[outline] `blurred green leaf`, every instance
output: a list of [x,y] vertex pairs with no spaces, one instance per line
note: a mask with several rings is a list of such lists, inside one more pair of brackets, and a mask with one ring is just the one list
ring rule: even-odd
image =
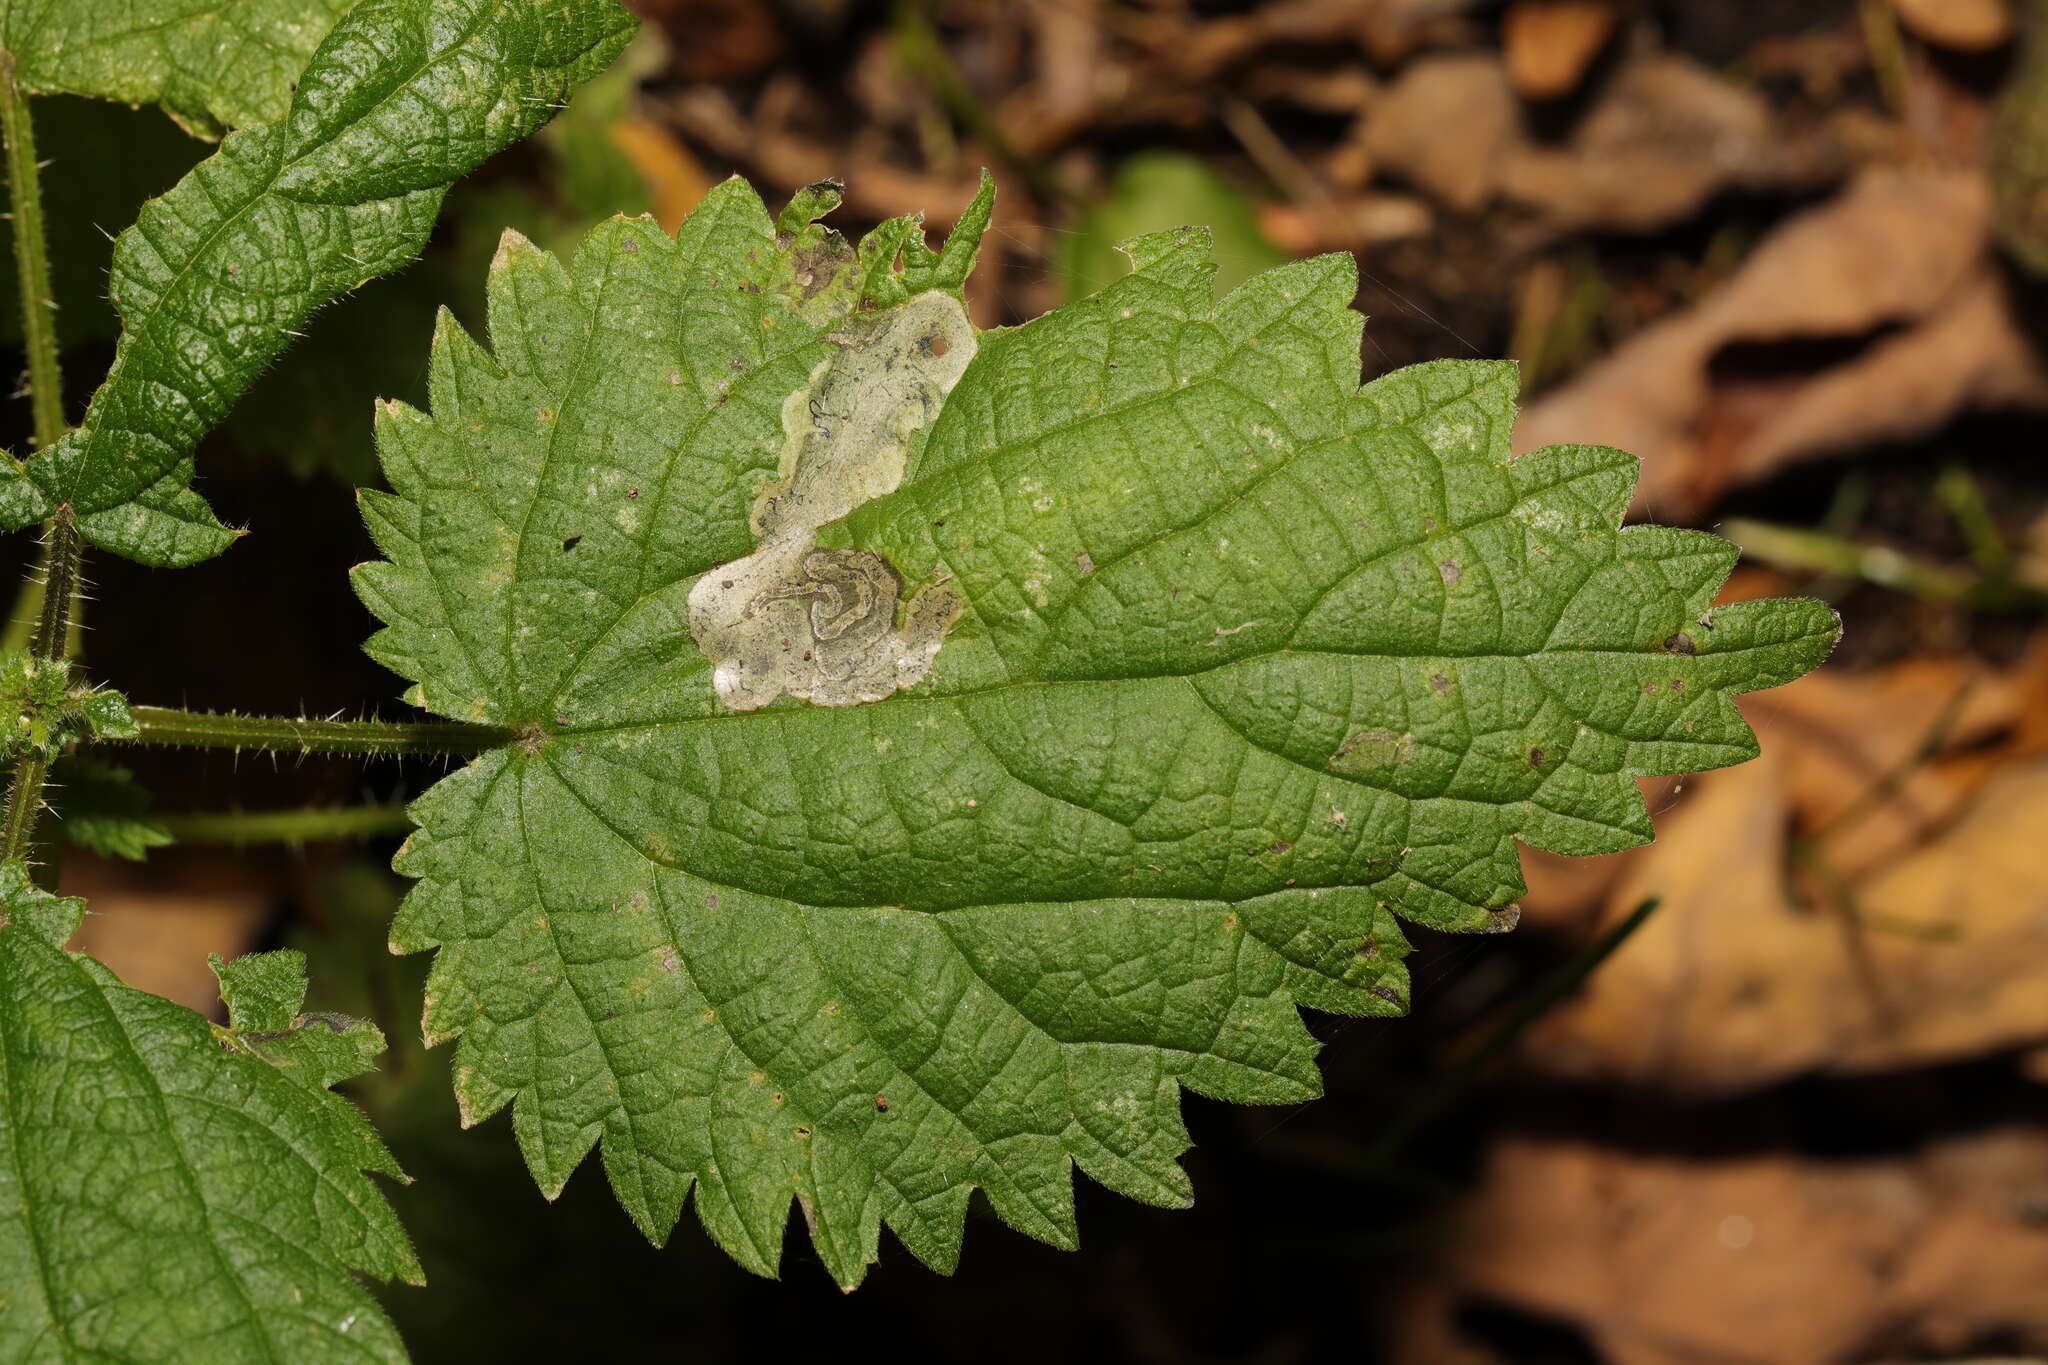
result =
[[1246,195],[1197,157],[1174,151],[1149,151],[1123,162],[1106,196],[1083,214],[1072,233],[1061,237],[1055,267],[1068,302],[1092,295],[1132,271],[1132,261],[1117,248],[1119,243],[1144,234],[1197,223],[1208,227],[1214,245],[1215,287],[1220,295],[1251,276],[1284,263],[1287,258],[1257,230],[1255,207]]
[[67,758],[57,769],[52,800],[62,836],[73,846],[106,856],[138,861],[146,859],[149,849],[170,845],[174,837],[151,813],[152,797],[128,768],[93,759]]

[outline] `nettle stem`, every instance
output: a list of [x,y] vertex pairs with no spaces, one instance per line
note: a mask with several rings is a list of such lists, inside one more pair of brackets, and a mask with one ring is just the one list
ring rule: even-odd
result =
[[414,825],[401,805],[308,808],[276,811],[237,811],[161,813],[153,818],[179,843],[241,846],[267,844],[300,844],[328,840],[361,839],[410,831]]
[[[65,434],[58,350],[36,150],[29,106],[17,81],[13,54],[0,50],[0,134],[4,134],[19,294],[36,446],[47,449]],[[82,548],[71,509],[64,505],[45,524],[45,541],[37,576],[41,584],[40,601],[27,597],[24,615],[32,602],[36,624],[28,646],[36,657],[56,661],[68,656],[73,608],[81,568]],[[28,853],[42,805],[48,762],[45,756],[33,753],[19,759],[7,795],[4,822],[0,822],[0,858],[19,859]]]
[[122,742],[191,747],[359,755],[422,755],[468,757],[508,743],[517,736],[506,728],[450,722],[385,722],[249,716],[138,706],[132,710],[140,732],[136,739]]
[[55,323],[56,304],[51,286],[35,138],[27,99],[17,83],[13,54],[0,49],[0,130],[4,130],[15,253],[36,447],[48,448],[66,432]]

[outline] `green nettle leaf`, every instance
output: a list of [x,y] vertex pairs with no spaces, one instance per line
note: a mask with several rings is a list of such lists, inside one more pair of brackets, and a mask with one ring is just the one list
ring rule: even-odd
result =
[[393,1214],[365,1171],[403,1176],[358,1110],[324,1087],[366,1067],[382,1046],[374,1027],[333,1016],[297,1014],[306,983],[302,955],[276,952],[216,966],[234,1024],[218,1029],[190,1010],[123,985],[97,961],[63,951],[84,904],[38,891],[19,862],[0,866],[0,1358],[12,1361],[402,1361],[398,1336],[351,1271],[418,1281],[419,1267]]
[[738,180],[713,191],[672,241],[645,219],[600,225],[566,265],[509,235],[490,271],[490,353],[446,321],[431,354],[431,414],[386,404],[378,435],[394,495],[362,495],[386,561],[358,569],[359,592],[388,625],[368,645],[435,712],[513,727],[520,739],[441,782],[412,809],[421,826],[396,864],[417,881],[392,931],[397,950],[437,948],[424,1017],[429,1040],[460,1037],[455,1086],[471,1122],[505,1106],[542,1189],[555,1193],[594,1144],[631,1217],[660,1240],[692,1189],[705,1228],[746,1267],[772,1274],[793,1198],[834,1278],[850,1288],[875,1257],[882,1224],[934,1268],[954,1265],[971,1189],[1014,1226],[1062,1247],[1075,1243],[1071,1168],[1143,1201],[1186,1204],[1180,1088],[1243,1103],[1299,1102],[1318,1093],[1317,1047],[1295,1008],[1391,1016],[1407,1006],[1402,919],[1455,931],[1509,928],[1522,887],[1516,841],[1571,854],[1609,853],[1652,837],[1634,776],[1715,768],[1757,751],[1731,695],[1789,681],[1825,657],[1839,626],[1817,601],[1712,604],[1736,550],[1697,532],[1620,525],[1637,461],[1614,450],[1569,446],[1511,459],[1512,365],[1438,362],[1360,385],[1353,260],[1335,255],[1270,270],[1215,299],[1206,233],[1189,228],[1127,242],[1136,273],[1029,325],[977,335],[957,297],[990,207],[985,193],[937,254],[906,219],[884,224],[855,251],[811,222],[837,199],[817,186],[776,220]]
[[491,154],[537,129],[573,84],[601,70],[631,35],[633,21],[613,0],[361,0],[318,47],[281,119],[234,134],[169,193],[150,203],[115,247],[110,289],[125,326],[114,363],[78,429],[30,461],[26,476],[0,462],[0,526],[23,526],[67,502],[79,515],[82,534],[107,549],[152,565],[185,564],[217,554],[235,538],[189,488],[192,449],[319,305],[410,260],[425,242],[448,184]]
[[222,129],[275,119],[289,103],[293,82],[320,41],[353,0],[13,0],[0,11],[0,46],[14,57],[19,82],[33,92],[82,94],[131,104],[156,103],[198,136],[217,136]]

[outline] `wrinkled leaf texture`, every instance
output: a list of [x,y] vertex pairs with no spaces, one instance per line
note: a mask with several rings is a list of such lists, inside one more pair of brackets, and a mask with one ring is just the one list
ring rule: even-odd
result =
[[401,1177],[398,1167],[359,1111],[325,1087],[368,1066],[383,1040],[369,1024],[296,1015],[306,986],[303,959],[296,953],[265,954],[216,965],[234,1025],[217,1031],[192,1010],[123,985],[98,961],[63,950],[84,905],[36,889],[19,862],[0,867],[0,1358],[13,1362],[132,1361],[403,1361],[397,1334],[351,1271],[418,1281],[419,1266],[391,1209],[365,1172]]
[[702,1224],[744,1266],[773,1274],[793,1199],[835,1280],[858,1283],[886,1225],[930,1266],[954,1265],[971,1190],[1031,1236],[1073,1246],[1072,1167],[1140,1201],[1186,1204],[1180,1088],[1243,1103],[1301,1102],[1319,1092],[1315,1045],[1296,1008],[1388,1016],[1406,1008],[1402,921],[1477,932],[1508,927],[1521,885],[1516,840],[1572,855],[1612,852],[1652,837],[1633,777],[1739,763],[1756,747],[1730,696],[1792,679],[1826,656],[1838,622],[1811,600],[1712,605],[1736,551],[1706,534],[1620,524],[1637,461],[1616,450],[1566,446],[1511,460],[1514,367],[1447,361],[1360,383],[1353,260],[1326,256],[1266,272],[1216,300],[1206,234],[1190,228],[1128,242],[1136,273],[1031,324],[992,332],[915,446],[902,484],[821,531],[819,545],[884,555],[912,594],[948,584],[967,604],[922,684],[870,704],[727,710],[689,628],[696,580],[755,549],[751,512],[816,366],[848,355],[833,330],[962,283],[989,210],[986,193],[936,254],[907,219],[884,224],[852,256],[810,222],[834,197],[810,191],[777,222],[738,180],[710,194],[672,241],[645,219],[606,222],[564,264],[509,235],[489,278],[489,351],[445,318],[431,353],[431,415],[393,403],[379,413],[380,454],[395,493],[362,495],[385,560],[358,569],[358,591],[387,625],[368,646],[440,714],[514,727],[522,736],[433,787],[397,866],[417,880],[392,932],[397,950],[437,949],[424,1018],[429,1039],[459,1038],[455,1087],[469,1122],[507,1106],[532,1174],[552,1196],[595,1144],[622,1204],[650,1238],[666,1237],[692,1188]]
[[321,304],[411,260],[425,242],[448,184],[493,153],[534,131],[559,106],[571,85],[600,71],[629,39],[633,21],[613,0],[360,0],[314,52],[282,117],[231,135],[169,193],[149,203],[115,247],[109,291],[125,325],[113,365],[78,429],[29,460],[26,473],[0,464],[0,527],[26,526],[68,503],[89,541],[153,566],[186,564],[221,553],[235,538],[190,487],[193,448]]

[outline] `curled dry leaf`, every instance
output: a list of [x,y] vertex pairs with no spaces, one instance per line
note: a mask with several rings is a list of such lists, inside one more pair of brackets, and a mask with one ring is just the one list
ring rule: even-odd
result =
[[1394,1359],[1402,1365],[1449,1360],[1496,1363],[1500,1358],[1460,1347],[1451,1317],[1462,1303],[1488,1299],[1583,1328],[1610,1365],[1817,1365],[1860,1360],[1874,1339],[1902,1353],[1953,1353],[1990,1338],[2023,1350],[2048,1349],[2048,1232],[2038,1213],[2048,1194],[2048,1138],[2034,1130],[2007,1130],[1944,1141],[1914,1156],[1826,1163],[1773,1155],[1714,1161],[1612,1152],[1573,1143],[1514,1138],[1497,1147],[1436,1273],[1408,1296]]
[[2011,38],[2014,25],[2010,0],[1891,0],[1902,21],[1918,36],[1937,45],[1963,51],[1982,51],[1998,46]]
[[1364,138],[1365,151],[1376,164],[1399,173],[1433,198],[1457,211],[1472,212],[1486,205],[1498,188],[1504,163],[1520,137],[1516,102],[1502,65],[1490,55],[1462,54],[1418,60],[1406,69],[1370,110]]
[[[1912,768],[1914,750],[1943,728],[1950,754],[2009,726],[2019,709],[2011,686],[1951,661],[1924,661],[1869,678],[1821,674],[1745,710],[1766,741],[1762,761],[1702,778],[1661,822],[1655,848],[1603,862],[1618,876],[1604,898],[1609,922],[1652,891],[1665,897],[1664,908],[1610,960],[1580,995],[1531,1031],[1529,1064],[1552,1074],[1643,1083],[1689,1093],[1752,1089],[1807,1070],[1858,1072],[1935,1062],[2048,1040],[2048,869],[2035,854],[2036,833],[2048,818],[2048,761],[2036,758],[1988,766],[1965,755]],[[1569,923],[1562,896],[1534,895],[1524,904],[1536,922]]]
[[1509,73],[1516,89],[1530,98],[1547,99],[1567,94],[1577,87],[1590,64],[1613,35],[1620,16],[1614,0],[1517,0],[1503,18],[1502,37]]
[[1720,190],[1806,187],[1827,182],[1840,172],[1841,152],[1825,133],[1803,134],[1781,127],[1762,98],[1679,56],[1645,55],[1622,64],[1562,145],[1540,141],[1528,130],[1507,69],[1495,56],[1463,54],[1422,59],[1411,64],[1370,109],[1363,146],[1369,155],[1456,211],[1476,211],[1500,196],[1535,209],[1554,226],[1648,232],[1684,219]]
[[[1515,437],[1517,450],[1536,449],[1568,430],[1577,439],[1620,445],[1642,455],[1644,466],[1636,505],[1683,513],[1705,509],[1727,488],[1758,478],[1787,463],[1879,441],[1911,439],[1973,409],[2048,406],[2048,369],[2027,339],[2004,282],[1987,259],[1989,202],[1982,176],[1962,172],[1886,169],[1868,170],[1839,198],[1792,220],[1763,243],[1729,281],[1694,308],[1642,332],[1569,385],[1526,408]],[[1801,343],[1846,343],[1855,348],[1847,359],[1805,374],[1747,377],[1729,371],[1728,360],[1748,348]]]

